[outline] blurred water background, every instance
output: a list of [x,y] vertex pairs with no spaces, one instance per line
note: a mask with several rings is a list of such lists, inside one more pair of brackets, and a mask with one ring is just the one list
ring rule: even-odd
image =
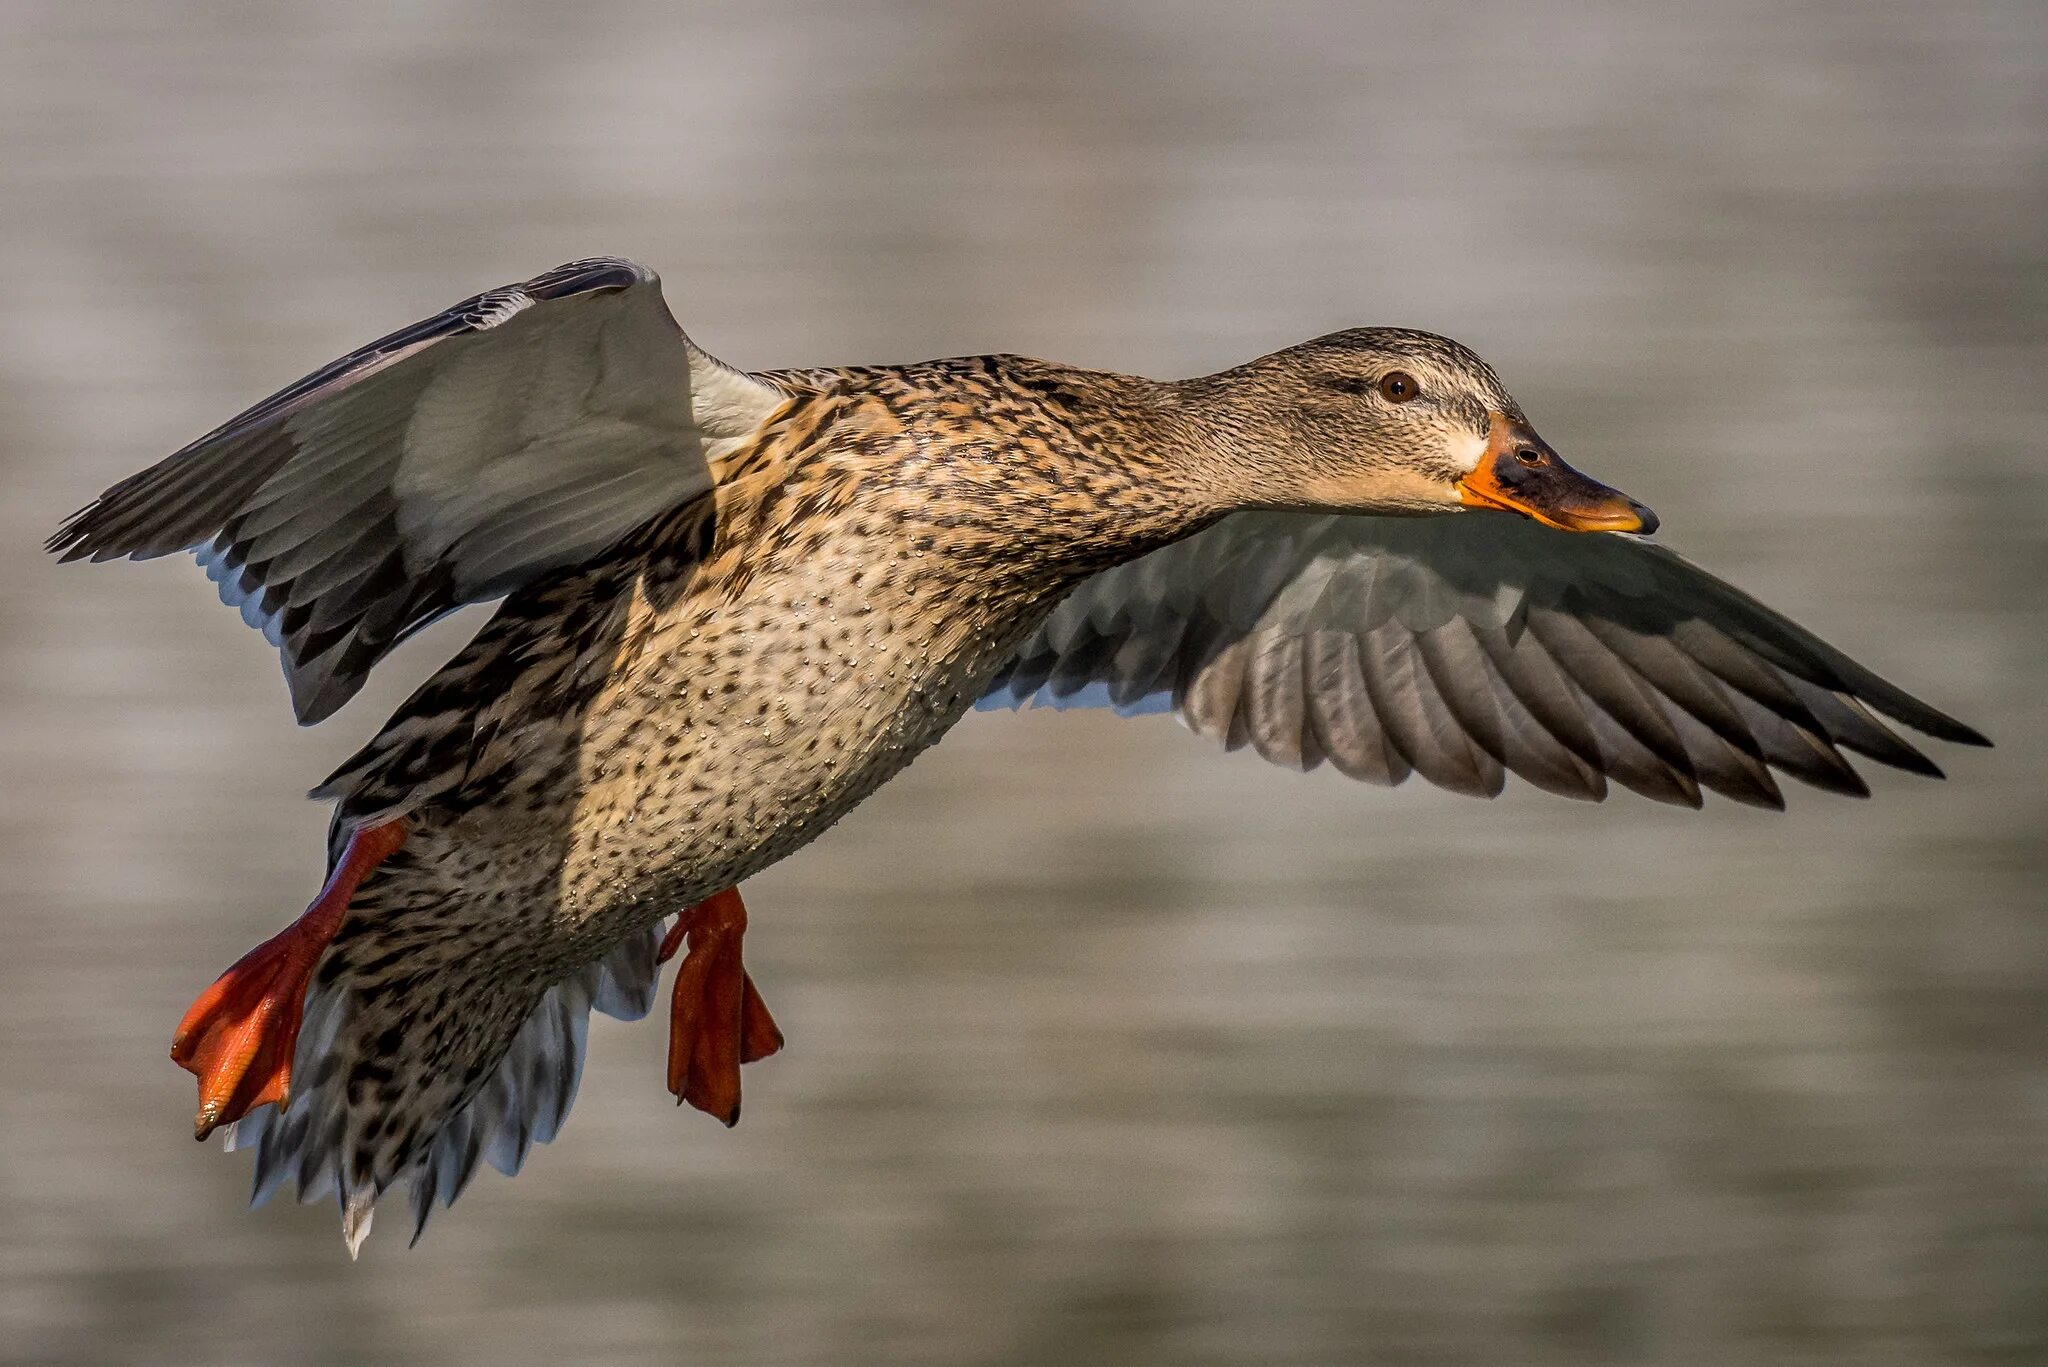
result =
[[[0,8],[0,1360],[27,1362],[1197,1363],[1338,1362],[2006,1363],[2048,1361],[2048,724],[2041,712],[2048,568],[2048,16],[2039,4],[1206,4],[137,3],[13,0]],[[1200,373],[1347,324],[1422,325],[1474,344],[1570,460],[1655,505],[1675,543],[1998,739],[1995,752],[1945,751],[1946,785],[1881,772],[1867,804],[1795,789],[1789,814],[1671,811],[1624,794],[1596,809],[1516,789],[1493,805],[1220,757],[1165,719],[980,715],[815,847],[751,884],[750,961],[791,1038],[787,1054],[748,1071],[746,1122],[728,1134],[661,1090],[663,1026],[599,1022],[576,1115],[514,1182],[486,1172],[413,1252],[387,1227],[349,1264],[329,1205],[243,1210],[248,1160],[190,1142],[191,1081],[164,1058],[170,1026],[213,974],[303,906],[319,875],[323,812],[297,799],[475,625],[471,615],[415,641],[329,726],[296,731],[273,658],[185,560],[58,571],[37,547],[64,512],[319,362],[473,291],[596,252],[653,263],[683,323],[720,355],[757,368],[1009,350],[1152,374]]]

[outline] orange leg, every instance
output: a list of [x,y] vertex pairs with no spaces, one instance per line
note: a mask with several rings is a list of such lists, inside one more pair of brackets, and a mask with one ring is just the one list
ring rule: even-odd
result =
[[218,1125],[239,1120],[257,1106],[275,1102],[281,1110],[289,1100],[290,1070],[310,974],[343,922],[350,901],[362,880],[403,844],[407,831],[402,819],[354,831],[324,888],[297,921],[241,958],[195,1001],[179,1024],[171,1046],[171,1059],[198,1077],[197,1138],[204,1140]]
[[742,945],[747,912],[736,888],[722,891],[686,910],[667,934],[659,950],[658,962],[666,962],[688,939],[688,949],[673,986],[666,1085],[678,1098],[731,1126],[738,1122],[740,1110],[740,1065],[767,1057],[783,1047],[783,1037],[742,964]]

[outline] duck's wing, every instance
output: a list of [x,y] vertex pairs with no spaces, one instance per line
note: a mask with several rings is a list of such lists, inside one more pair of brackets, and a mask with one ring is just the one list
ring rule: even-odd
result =
[[728,367],[692,344],[669,315],[655,273],[628,260],[604,258],[573,262],[525,282],[485,292],[325,366],[152,467],[114,486],[66,522],[48,544],[66,559],[146,558],[192,549],[229,603],[280,648],[297,716],[307,724],[324,718],[354,695],[371,667],[403,636],[461,604],[498,597],[546,572],[589,558],[644,521],[711,488],[709,461],[747,437],[787,397],[778,386]]
[[1546,790],[1597,801],[1612,780],[1660,801],[1699,806],[1703,786],[1752,805],[1782,807],[1772,767],[1832,792],[1868,793],[1842,749],[1925,775],[1941,771],[1876,717],[1878,712],[1942,740],[1985,745],[1979,733],[1898,689],[1776,612],[1663,547],[1621,535],[1564,533],[1509,514],[1478,511],[1435,519],[1239,513],[1192,537],[1085,581],[1048,618],[991,686],[980,705],[1110,706],[1126,712],[1174,710],[1197,733],[1295,768],[1328,761],[1350,776],[1394,785],[1413,773],[1462,793],[1497,795],[1509,771]]

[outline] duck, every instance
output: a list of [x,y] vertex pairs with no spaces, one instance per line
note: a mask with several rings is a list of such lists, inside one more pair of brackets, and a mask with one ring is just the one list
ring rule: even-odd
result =
[[406,1186],[416,1241],[435,1207],[453,1204],[483,1160],[510,1175],[562,1126],[575,1094],[590,1012],[631,1020],[653,1011],[662,964],[681,953],[670,997],[667,1089],[730,1126],[740,1119],[740,1067],[774,1055],[784,1038],[744,964],[743,881],[812,841],[974,709],[1040,706],[1174,714],[1197,735],[1285,767],[1495,796],[1508,778],[1590,802],[1619,786],[1661,803],[1784,806],[1776,774],[1840,795],[1870,792],[1846,754],[1933,778],[1942,771],[1894,727],[1968,746],[1986,739],[1650,537],[1658,517],[1563,461],[1486,363],[1461,344],[1423,331],[1370,327],[1332,333],[1212,375],[1165,382],[1001,354],[892,365],[745,372],[705,352],[674,321],[655,272],[624,258],[590,258],[478,295],[324,366],[101,495],[62,524],[48,545],[66,561],[193,554],[229,604],[277,648],[298,722],[319,723],[348,701],[397,642],[464,605],[497,601],[495,614],[311,795],[332,803],[326,881],[302,915],[206,987],[174,1031],[171,1058],[197,1078],[196,1134],[255,1151],[255,1201],[291,1182],[304,1202],[334,1194],[352,1257],[384,1192]]

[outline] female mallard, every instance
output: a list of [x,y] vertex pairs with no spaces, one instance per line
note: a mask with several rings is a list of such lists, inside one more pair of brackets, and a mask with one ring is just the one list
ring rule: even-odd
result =
[[1498,794],[1508,771],[1552,792],[1599,800],[1610,779],[1658,800],[1698,806],[1703,787],[1755,805],[1782,806],[1771,767],[1833,792],[1866,793],[1842,748],[1924,775],[1940,772],[1872,713],[1966,744],[1983,739],[1672,552],[1622,535],[1654,531],[1651,512],[1563,464],[1482,360],[1446,338],[1389,328],[1339,332],[1207,378],[1165,383],[1000,355],[902,366],[744,374],[697,349],[668,315],[652,271],[600,258],[481,295],[327,366],[98,498],[52,538],[67,559],[195,553],[229,603],[279,647],[299,720],[326,718],[397,641],[461,604],[504,597],[492,621],[314,795],[335,800],[327,884],[300,920],[229,968],[178,1026],[171,1056],[199,1077],[198,1135],[230,1122],[230,1147],[256,1146],[258,1199],[293,1177],[304,1200],[334,1187],[352,1252],[383,1189],[406,1177],[417,1222],[461,1192],[480,1154],[508,1173],[558,1129],[575,1089],[588,1008],[634,1019],[651,1008],[657,964],[688,941],[672,999],[668,1087],[730,1125],[739,1115],[739,1066],[781,1046],[774,1022],[742,968],[739,882],[814,838],[981,702],[1176,711],[1195,731],[1286,765],[1398,784],[1412,772],[1465,793]]

